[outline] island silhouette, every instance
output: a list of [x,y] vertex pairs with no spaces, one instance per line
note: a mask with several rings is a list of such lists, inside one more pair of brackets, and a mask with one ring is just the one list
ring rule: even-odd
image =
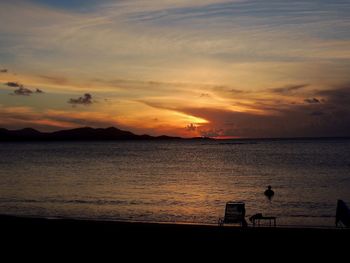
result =
[[[5,141],[80,141],[103,140],[183,140],[186,138],[179,137],[175,137],[163,135],[159,136],[153,136],[145,134],[143,135],[137,135],[129,131],[125,131],[114,127],[104,128],[99,128],[84,127],[72,129],[63,130],[52,132],[41,132],[32,128],[26,128],[18,130],[9,130],[4,128],[0,128],[0,141],[4,142]],[[189,139],[206,139],[201,137],[191,138]]]
[[[11,130],[4,128],[0,128],[0,142],[13,141],[93,141],[130,140],[216,140],[219,138],[207,137],[180,137],[164,135],[158,136],[153,136],[145,134],[139,135],[133,133],[129,131],[122,130],[115,127],[103,128],[82,127],[72,129],[62,130],[51,132],[42,132],[32,128],[27,128],[15,130]],[[219,143],[222,144],[255,144],[259,141],[302,141],[325,140],[350,140],[350,137],[293,137],[271,138],[246,138],[235,138],[233,143],[231,139],[219,139],[226,142]]]

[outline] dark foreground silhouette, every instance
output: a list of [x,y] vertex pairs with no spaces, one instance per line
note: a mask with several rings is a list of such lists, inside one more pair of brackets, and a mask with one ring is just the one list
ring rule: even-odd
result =
[[248,225],[246,220],[245,219],[246,214],[245,203],[243,202],[237,202],[231,201],[226,203],[225,210],[225,214],[223,218],[219,218],[218,222],[219,226],[223,226],[229,224],[238,224],[242,227],[247,227]]
[[350,210],[346,204],[343,200],[339,200],[337,201],[336,218],[336,224],[337,226],[341,226],[342,225],[346,227],[350,227]]
[[25,247],[33,247],[34,251],[53,251],[59,255],[68,250],[81,251],[83,256],[96,251],[112,252],[116,258],[127,249],[133,251],[130,255],[141,255],[140,250],[146,250],[160,256],[160,251],[170,251],[176,255],[186,250],[199,252],[198,257],[204,253],[216,251],[217,255],[241,255],[243,250],[254,251],[260,250],[265,251],[286,250],[294,254],[303,251],[315,252],[319,253],[323,250],[329,252],[334,245],[339,249],[347,247],[348,243],[343,241],[350,237],[350,231],[346,229],[313,229],[291,228],[257,228],[249,227],[245,228],[225,226],[225,227],[201,225],[177,224],[140,223],[120,222],[76,220],[53,220],[34,218],[21,218],[9,216],[0,216],[0,231],[3,244],[2,249],[6,252],[6,247],[18,249]]

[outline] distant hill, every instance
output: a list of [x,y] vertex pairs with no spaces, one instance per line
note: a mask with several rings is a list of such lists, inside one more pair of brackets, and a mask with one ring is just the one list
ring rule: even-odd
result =
[[11,130],[0,128],[0,141],[81,141],[104,140],[163,140],[184,139],[180,137],[160,136],[157,137],[148,135],[136,135],[131,132],[118,129],[114,127],[106,128],[95,128],[86,127],[74,129],[57,131],[48,133],[44,132],[40,132],[36,130],[31,128],[27,128],[19,130]]

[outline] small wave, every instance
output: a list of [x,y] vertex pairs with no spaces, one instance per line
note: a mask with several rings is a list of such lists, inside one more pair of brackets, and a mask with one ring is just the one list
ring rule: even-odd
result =
[[336,216],[332,215],[305,215],[299,214],[301,215],[283,215],[286,217],[301,218],[333,218]]
[[5,199],[1,198],[0,201],[0,203],[38,203],[41,201],[30,199],[20,199],[22,200],[16,199]]
[[176,200],[160,200],[156,201],[134,200],[93,200],[71,199],[66,200],[62,199],[47,199],[43,200],[29,199],[12,199],[0,198],[0,203],[15,203],[38,204],[71,204],[94,205],[129,205],[127,206],[143,205],[145,206],[150,205],[157,206],[161,205],[180,206],[185,206],[189,204],[187,203]]
[[129,202],[128,201],[116,200],[78,200],[80,199],[74,200],[70,200],[50,199],[45,200],[25,199],[0,199],[0,203],[48,203],[69,204],[85,204],[106,205],[112,205],[129,204]]
[[219,145],[246,145],[259,144],[256,142],[221,142],[223,143],[219,143]]

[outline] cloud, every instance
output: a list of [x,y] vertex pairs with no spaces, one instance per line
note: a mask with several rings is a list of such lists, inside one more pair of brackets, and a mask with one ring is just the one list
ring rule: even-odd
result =
[[116,126],[127,130],[131,127],[125,127],[119,123],[114,115],[98,112],[84,112],[51,110],[49,109],[42,111],[29,107],[5,107],[0,105],[0,127],[5,127],[13,129],[17,129],[25,127],[32,127],[40,130],[51,131],[66,128],[75,128],[84,126],[97,127],[105,127]]
[[320,96],[325,97],[328,104],[331,104],[338,107],[346,107],[348,108],[350,104],[350,84],[344,84],[342,85],[323,90],[318,91],[316,95]]
[[248,91],[245,91],[237,89],[230,89],[229,92],[237,94],[244,93]]
[[196,131],[197,129],[197,125],[196,125],[192,123],[186,126],[186,128],[187,131]]
[[8,69],[0,69],[0,73],[8,73]]
[[35,94],[43,94],[44,92],[43,90],[36,88],[34,91],[30,89],[24,87],[24,85],[17,82],[8,82],[4,84],[7,85],[7,86],[17,88],[14,92],[9,95],[13,95],[28,96],[29,96],[34,93]]
[[38,77],[48,82],[49,83],[55,84],[58,85],[65,85],[69,83],[68,79],[63,77],[51,76],[41,75]]
[[305,99],[304,102],[311,104],[315,104],[320,103],[322,102],[318,99],[316,98],[307,98],[309,99]]
[[283,87],[271,89],[271,92],[280,94],[284,95],[288,95],[296,91],[298,91],[307,87],[310,84],[302,84],[298,85],[290,85]]
[[35,91],[35,93],[40,94],[44,93],[44,91],[40,89],[37,88]]
[[22,86],[21,85],[18,89],[14,90],[14,95],[30,96],[30,95],[34,92],[29,89],[25,88]]
[[210,94],[206,93],[204,93],[200,94],[200,96],[201,98],[206,97],[211,97]]
[[91,105],[93,103],[93,99],[91,94],[87,93],[85,93],[83,97],[80,97],[76,99],[72,98],[68,101],[69,104],[78,105]]
[[197,131],[203,136],[215,137],[219,136],[242,137],[311,137],[344,136],[350,136],[350,109],[343,106],[338,107],[333,104],[320,103],[307,105],[303,104],[291,105],[288,107],[282,108],[274,114],[259,114],[251,112],[239,112],[230,110],[213,108],[183,108],[178,110],[186,114],[201,118],[208,120],[208,123],[201,124]]
[[[340,90],[319,92],[311,90],[311,86],[321,89],[334,83],[341,83],[348,75],[350,60],[349,20],[348,16],[350,4],[345,1],[298,1],[291,3],[280,1],[251,1],[211,0],[195,1],[179,0],[145,0],[112,1],[106,6],[104,2],[95,9],[85,13],[77,13],[52,7],[33,5],[31,1],[11,1],[0,1],[0,11],[2,19],[8,22],[0,24],[0,55],[3,66],[28,75],[15,80],[22,81],[36,94],[35,87],[44,87],[53,93],[48,95],[57,109],[64,109],[76,105],[90,105],[94,101],[81,95],[88,90],[95,96],[112,98],[111,103],[97,104],[101,112],[108,111],[118,112],[118,116],[125,116],[125,122],[132,123],[130,119],[148,122],[143,116],[160,116],[159,125],[178,127],[184,134],[187,123],[200,123],[191,118],[192,114],[182,114],[181,108],[187,107],[222,110],[227,112],[206,113],[211,123],[202,128],[208,131],[223,130],[230,135],[246,131],[246,136],[257,134],[283,134],[283,125],[292,131],[303,123],[313,125],[312,116],[324,125],[328,122],[325,118],[333,115],[337,119],[349,112],[345,88],[342,95]],[[144,107],[145,111],[137,109],[140,100],[163,103],[165,107],[152,108]],[[307,98],[317,98],[322,103],[304,103]],[[34,106],[41,110],[50,104],[43,101]],[[0,103],[10,104],[9,96],[2,96]],[[73,1],[37,0],[43,2],[69,3]],[[91,80],[94,76],[107,80],[97,83]],[[199,94],[210,94],[211,98],[200,98]],[[288,119],[298,119],[302,123],[292,122],[288,123]],[[324,112],[324,115],[312,115],[312,112]],[[276,130],[268,129],[267,125],[274,125]],[[116,93],[121,103],[115,103]],[[227,115],[227,122],[219,119]],[[18,65],[19,69],[13,69],[13,65]],[[0,74],[6,80],[7,74]],[[5,62],[9,57],[13,62]],[[197,86],[191,83],[204,83]],[[62,97],[56,96],[56,90]],[[292,101],[298,102],[291,106]],[[152,127],[157,127],[150,121]]]
[[216,85],[213,87],[213,91],[220,92],[236,94],[249,93],[249,91],[235,88],[232,88],[228,86],[222,85]]
[[[266,24],[287,17],[286,27],[290,29],[290,23],[294,22],[301,27],[301,18],[308,19],[309,12],[302,11],[303,5],[297,5],[289,11],[285,3],[263,4],[258,2],[250,4],[239,3],[238,7],[231,1],[202,1],[195,3],[195,1],[142,1],[129,0],[131,1],[116,1],[109,5],[99,5],[99,9],[94,12],[83,15],[35,6],[27,6],[23,3],[21,8],[11,2],[1,9],[11,11],[4,11],[4,20],[13,22],[2,30],[15,33],[5,37],[11,47],[9,51],[16,58],[26,60],[21,62],[38,65],[37,58],[40,57],[40,66],[52,69],[58,65],[62,71],[68,68],[77,72],[79,68],[88,74],[97,71],[111,75],[118,72],[122,78],[137,78],[150,79],[155,75],[161,78],[156,70],[166,72],[165,76],[179,76],[192,73],[185,67],[180,71],[182,58],[191,58],[183,62],[184,65],[199,58],[208,64],[214,64],[213,68],[225,72],[230,72],[233,77],[228,82],[236,78],[241,72],[236,72],[224,61],[235,63],[238,59],[246,62],[251,59],[264,56],[273,59],[277,55],[264,54],[269,52],[282,53],[285,57],[292,56],[294,49],[300,53],[300,43],[313,47],[310,43],[301,41],[291,32],[284,30],[283,23],[270,28]],[[137,23],[137,19],[143,20],[155,20],[151,17],[163,19],[160,23],[142,24]],[[256,75],[260,74],[248,64],[249,71]],[[188,68],[205,65],[200,61],[195,65],[190,64]],[[278,30],[289,36],[286,38],[280,37]],[[270,9],[283,11],[284,15],[279,12],[273,13]],[[275,42],[274,49],[265,47]],[[278,43],[290,41],[288,46]],[[325,8],[312,5],[316,10]],[[210,74],[200,74],[200,76],[208,75],[207,80],[211,78]],[[94,66],[86,62],[94,60]],[[144,72],[156,72],[149,76]],[[8,10],[7,5],[14,6]],[[270,15],[263,16],[264,11]],[[178,59],[172,59],[177,56],[182,56]],[[220,59],[223,63],[216,64]],[[328,12],[323,11],[328,18]],[[200,67],[198,72],[203,72]],[[24,41],[26,45],[20,45]],[[203,23],[204,19],[209,21]]]
[[23,87],[23,85],[17,82],[8,82],[4,84],[9,87],[19,87],[17,88]]

